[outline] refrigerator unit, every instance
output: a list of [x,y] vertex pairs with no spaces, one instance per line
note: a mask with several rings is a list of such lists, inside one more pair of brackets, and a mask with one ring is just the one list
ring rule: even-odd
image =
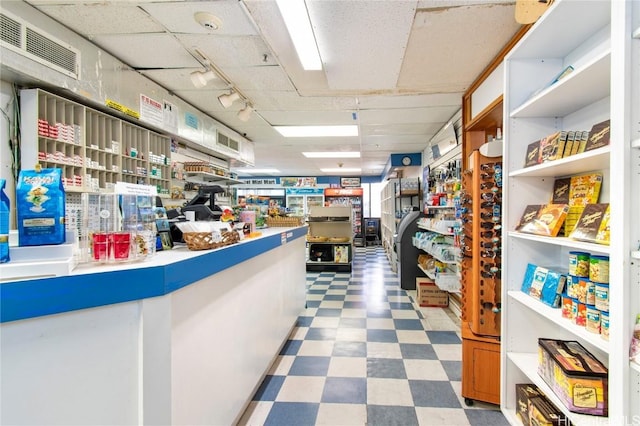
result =
[[324,192],[323,188],[286,188],[286,206],[291,215],[304,217],[308,216],[311,207],[324,205]]
[[364,244],[364,233],[362,216],[363,190],[362,188],[326,188],[324,191],[325,206],[351,206],[352,216],[353,239],[354,245],[362,247]]

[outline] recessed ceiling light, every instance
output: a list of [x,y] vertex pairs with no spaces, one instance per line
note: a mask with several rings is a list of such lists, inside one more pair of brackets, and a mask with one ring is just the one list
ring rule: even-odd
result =
[[320,170],[325,173],[359,173],[361,172],[361,168],[347,168],[341,167],[343,168],[321,168]]
[[360,152],[343,152],[329,151],[327,152],[302,152],[303,155],[308,158],[360,158]]
[[273,126],[273,128],[285,137],[333,137],[358,136],[358,125],[336,125],[334,126]]

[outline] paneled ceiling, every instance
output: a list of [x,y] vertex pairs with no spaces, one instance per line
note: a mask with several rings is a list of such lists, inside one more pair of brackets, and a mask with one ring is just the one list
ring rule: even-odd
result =
[[[255,168],[276,168],[281,176],[321,176],[320,167],[362,168],[361,176],[380,175],[391,154],[422,152],[439,129],[443,127],[460,108],[463,93],[521,26],[514,19],[514,1],[484,0],[305,0],[323,65],[322,71],[303,71],[274,0],[224,0],[202,1],[148,0],[127,1],[59,0],[28,0],[30,4],[76,32],[200,110],[255,142]],[[236,115],[245,104],[238,101],[226,110],[217,100],[218,96],[229,92],[230,86],[219,78],[201,89],[195,88],[190,79],[190,72],[203,69],[207,61],[251,102],[255,110],[248,121],[242,122]],[[336,138],[284,138],[273,129],[272,125],[311,125],[357,124],[360,136]],[[360,159],[306,159],[301,151],[353,151],[361,151]],[[210,12],[223,22],[218,30],[210,30],[200,25],[193,16],[199,12]]]

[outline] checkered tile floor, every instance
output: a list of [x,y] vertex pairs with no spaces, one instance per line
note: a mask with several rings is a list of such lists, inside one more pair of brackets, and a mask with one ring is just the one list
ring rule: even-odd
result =
[[279,426],[328,425],[488,425],[495,426],[508,424],[496,406],[476,402],[473,407],[467,407],[461,395],[461,343],[459,328],[447,310],[439,308],[421,308],[414,303],[415,293],[401,289],[381,246],[357,248],[351,273],[315,272],[307,274],[307,308],[300,316],[295,327],[240,421],[239,425],[275,425]]

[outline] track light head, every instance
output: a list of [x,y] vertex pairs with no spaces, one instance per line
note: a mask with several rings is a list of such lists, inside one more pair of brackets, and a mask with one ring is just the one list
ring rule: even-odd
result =
[[229,94],[224,94],[219,96],[218,99],[224,108],[229,108],[236,100],[240,99],[240,95],[237,92],[233,91]]
[[237,116],[241,121],[245,122],[249,120],[254,109],[251,105],[247,104],[246,104],[245,108],[241,109],[238,113]]
[[191,73],[190,77],[193,84],[196,88],[202,88],[206,86],[208,82],[212,80],[217,78],[217,75],[211,69],[206,71],[195,71]]

